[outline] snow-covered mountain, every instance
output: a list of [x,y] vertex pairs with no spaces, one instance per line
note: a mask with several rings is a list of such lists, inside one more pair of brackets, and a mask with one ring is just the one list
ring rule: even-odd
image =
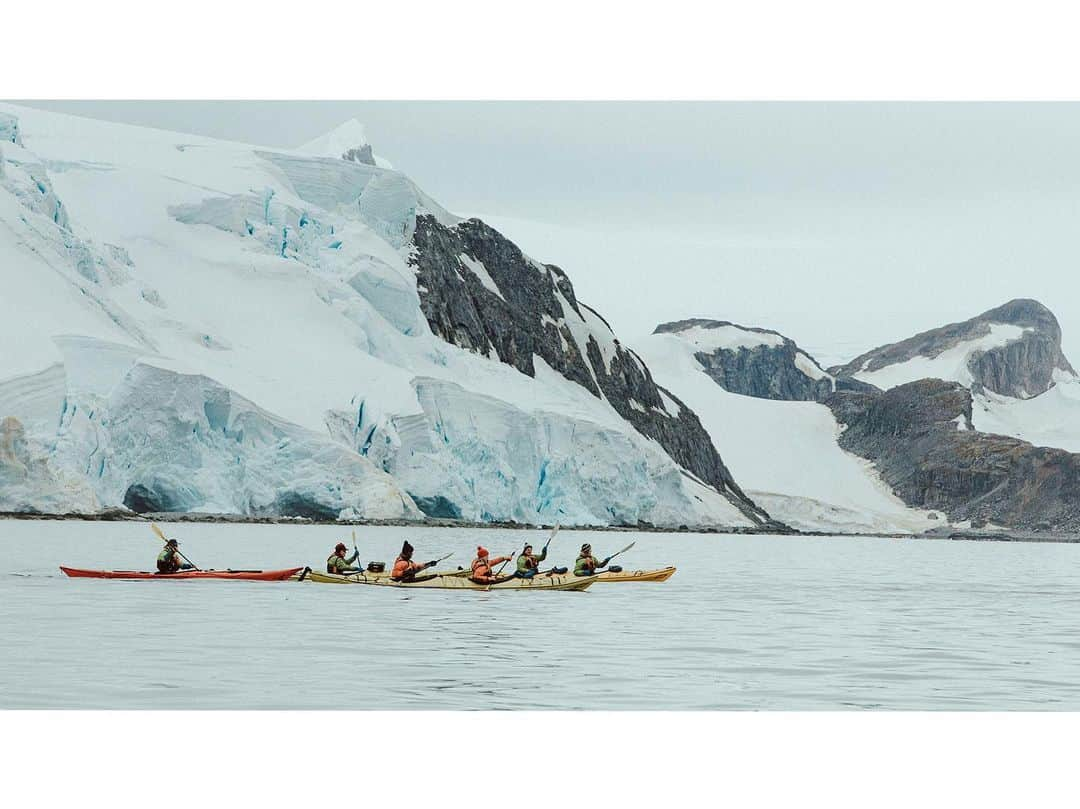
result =
[[739,326],[723,321],[694,319],[659,325],[652,335],[634,344],[659,381],[696,411],[734,474],[757,504],[763,505],[774,518],[801,530],[919,532],[941,524],[936,513],[907,507],[881,479],[870,462],[840,448],[838,441],[841,429],[827,406],[816,401],[831,395],[838,383],[790,339],[772,330]]
[[1080,382],[1061,349],[1061,331],[1052,313],[1036,301],[1018,299],[962,323],[951,324],[869,352],[827,373],[792,341],[770,330],[699,319],[664,324],[638,346],[659,380],[695,409],[747,492],[776,518],[801,529],[866,530],[916,530],[943,525],[999,526],[1035,530],[1078,530],[1080,519]]
[[1063,353],[1061,328],[1052,312],[1036,300],[1017,299],[962,322],[950,324],[865,353],[847,364],[829,370],[842,379],[853,378],[886,390],[918,379],[933,378],[956,382],[970,390],[973,396],[972,426],[979,431],[1011,436],[1039,445],[1058,447],[1074,452],[1080,451],[1080,379]]
[[424,513],[473,519],[536,522],[754,526],[769,518],[741,491],[691,408],[655,383],[645,362],[621,345],[602,317],[577,299],[565,272],[534,260],[482,222],[454,217],[372,151],[361,128],[353,122],[297,150],[277,150],[0,104],[0,510],[83,512],[122,505],[141,511],[173,510],[329,517],[419,518]]

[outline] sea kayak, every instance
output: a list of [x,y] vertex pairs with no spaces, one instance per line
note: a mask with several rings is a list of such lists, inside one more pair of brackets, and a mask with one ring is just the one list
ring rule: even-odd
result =
[[[633,571],[625,570],[617,572],[607,571],[596,574],[595,578],[598,583],[631,582],[663,582],[670,578],[676,571],[674,565],[659,569]],[[445,571],[439,575],[447,577],[467,577],[469,571],[465,570]],[[389,575],[388,573],[380,574],[367,573],[368,576]]]
[[513,590],[528,591],[583,591],[597,581],[598,576],[578,577],[568,575],[538,576],[532,579],[512,579],[492,585],[478,584],[463,576],[447,576],[433,575],[428,577],[420,576],[416,582],[396,582],[384,574],[373,574],[365,572],[349,574],[331,574],[313,571],[307,574],[306,579],[318,583],[349,584],[360,584],[408,589],[444,589],[448,590],[497,591]]
[[188,570],[170,574],[140,571],[105,571],[80,569],[61,566],[60,570],[69,577],[78,578],[137,580],[176,580],[201,579],[256,581],[283,581],[302,571],[302,567],[277,570]]
[[623,582],[663,582],[670,578],[676,571],[674,565],[659,569],[630,571],[626,570],[618,572],[606,571],[598,574],[598,581],[602,583]]

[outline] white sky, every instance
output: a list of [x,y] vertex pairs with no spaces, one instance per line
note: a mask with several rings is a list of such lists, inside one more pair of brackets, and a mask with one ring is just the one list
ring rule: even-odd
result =
[[1080,210],[1080,104],[596,102],[18,102],[78,114],[275,146],[296,146],[355,116],[364,123],[374,147],[456,214],[480,214],[538,259],[564,267],[581,297],[602,312],[628,342],[665,320],[699,316],[777,328],[829,364],[922,329],[969,317],[1014,297],[1035,297],[1054,310],[1063,326],[1066,353],[1080,366],[1080,249],[1076,235]]

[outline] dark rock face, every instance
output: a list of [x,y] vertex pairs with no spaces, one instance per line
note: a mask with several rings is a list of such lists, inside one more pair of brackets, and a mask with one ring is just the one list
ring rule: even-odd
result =
[[461,511],[456,505],[444,496],[438,495],[431,497],[422,497],[409,492],[417,506],[427,517],[434,518],[461,519]]
[[136,483],[128,487],[123,498],[123,506],[137,513],[176,512],[189,510],[193,502],[202,502],[202,496],[187,489],[179,492],[169,484],[155,478],[145,483]]
[[841,447],[874,462],[886,482],[908,505],[944,511],[952,521],[971,520],[975,527],[989,522],[1014,529],[1080,531],[1080,455],[1053,448],[1037,447],[1017,439],[972,431],[972,393],[957,383],[926,379],[893,388],[883,393],[838,392],[825,401],[840,423],[847,426],[840,438]]
[[[719,456],[697,416],[676,397],[655,384],[647,367],[635,353],[621,346],[602,317],[577,300],[570,280],[558,266],[540,264],[526,257],[517,246],[480,220],[470,219],[448,228],[429,215],[417,216],[410,263],[415,267],[422,310],[433,332],[453,344],[489,357],[493,356],[530,376],[535,376],[534,355],[540,356],[548,365],[595,396],[605,398],[638,432],[658,442],[677,463],[723,494],[754,522],[767,522],[769,517],[742,492]],[[488,287],[469,262],[479,262],[498,292]],[[588,333],[583,346],[576,337]]]
[[[834,382],[810,355],[800,350],[794,341],[772,330],[742,326],[730,322],[696,318],[660,324],[653,333],[677,333],[696,327],[707,329],[730,327],[754,334],[769,335],[782,340],[782,345],[765,344],[734,349],[719,348],[711,352],[698,351],[695,356],[708,375],[722,387],[730,392],[760,398],[781,400],[822,401],[834,392]],[[816,380],[799,369],[795,359],[801,354],[803,364],[810,364],[821,372],[822,377]]]
[[989,333],[992,324],[1014,325],[1028,330],[1018,339],[1005,345],[974,354],[967,365],[974,379],[973,390],[977,392],[984,388],[999,394],[1015,397],[1039,395],[1050,388],[1054,369],[1075,373],[1061,350],[1061,329],[1054,315],[1039,302],[1027,299],[1017,299],[963,322],[951,324],[919,334],[900,342],[877,348],[858,357],[845,365],[831,368],[830,372],[839,377],[850,377],[861,370],[872,371],[920,356],[933,358],[960,343],[980,338]]
[[346,150],[341,156],[343,160],[375,166],[376,164],[373,156],[372,147],[368,144],[364,144],[363,146]]

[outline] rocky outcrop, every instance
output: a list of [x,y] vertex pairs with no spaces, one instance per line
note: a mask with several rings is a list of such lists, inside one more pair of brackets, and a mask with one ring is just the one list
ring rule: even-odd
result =
[[970,520],[974,528],[990,523],[1014,529],[1080,531],[1080,456],[1060,449],[1037,447],[1017,439],[978,432],[972,429],[972,393],[961,384],[929,378],[895,387],[885,392],[838,392],[825,400],[844,429],[839,440],[843,448],[874,462],[882,477],[909,506],[945,511],[951,521]]
[[669,333],[687,340],[701,349],[693,354],[705,373],[725,389],[733,393],[767,399],[797,401],[822,401],[838,389],[872,390],[873,386],[853,380],[837,381],[792,340],[773,330],[743,326],[726,321],[695,318],[659,324],[653,334]]
[[641,434],[656,441],[681,466],[723,494],[754,522],[766,522],[769,518],[740,490],[695,414],[679,400],[654,382],[648,368],[634,353],[620,344],[602,317],[577,299],[571,282],[560,268],[531,260],[516,245],[477,218],[446,226],[430,215],[418,215],[412,241],[414,248],[409,259],[417,274],[417,285],[423,312],[433,332],[455,345],[501,361],[530,376],[535,376],[534,357],[538,357],[564,377],[606,401]]
[[968,320],[923,332],[900,342],[880,347],[861,355],[845,365],[828,369],[837,378],[850,378],[857,374],[873,372],[920,357],[933,359],[952,349],[987,337],[995,324],[1014,327],[1022,330],[1014,339],[983,349],[975,348],[966,359],[966,367],[971,379],[970,388],[978,394],[983,388],[1002,395],[1027,398],[1043,393],[1052,386],[1054,370],[1075,373],[1061,350],[1061,329],[1053,313],[1036,300],[1017,299]]

